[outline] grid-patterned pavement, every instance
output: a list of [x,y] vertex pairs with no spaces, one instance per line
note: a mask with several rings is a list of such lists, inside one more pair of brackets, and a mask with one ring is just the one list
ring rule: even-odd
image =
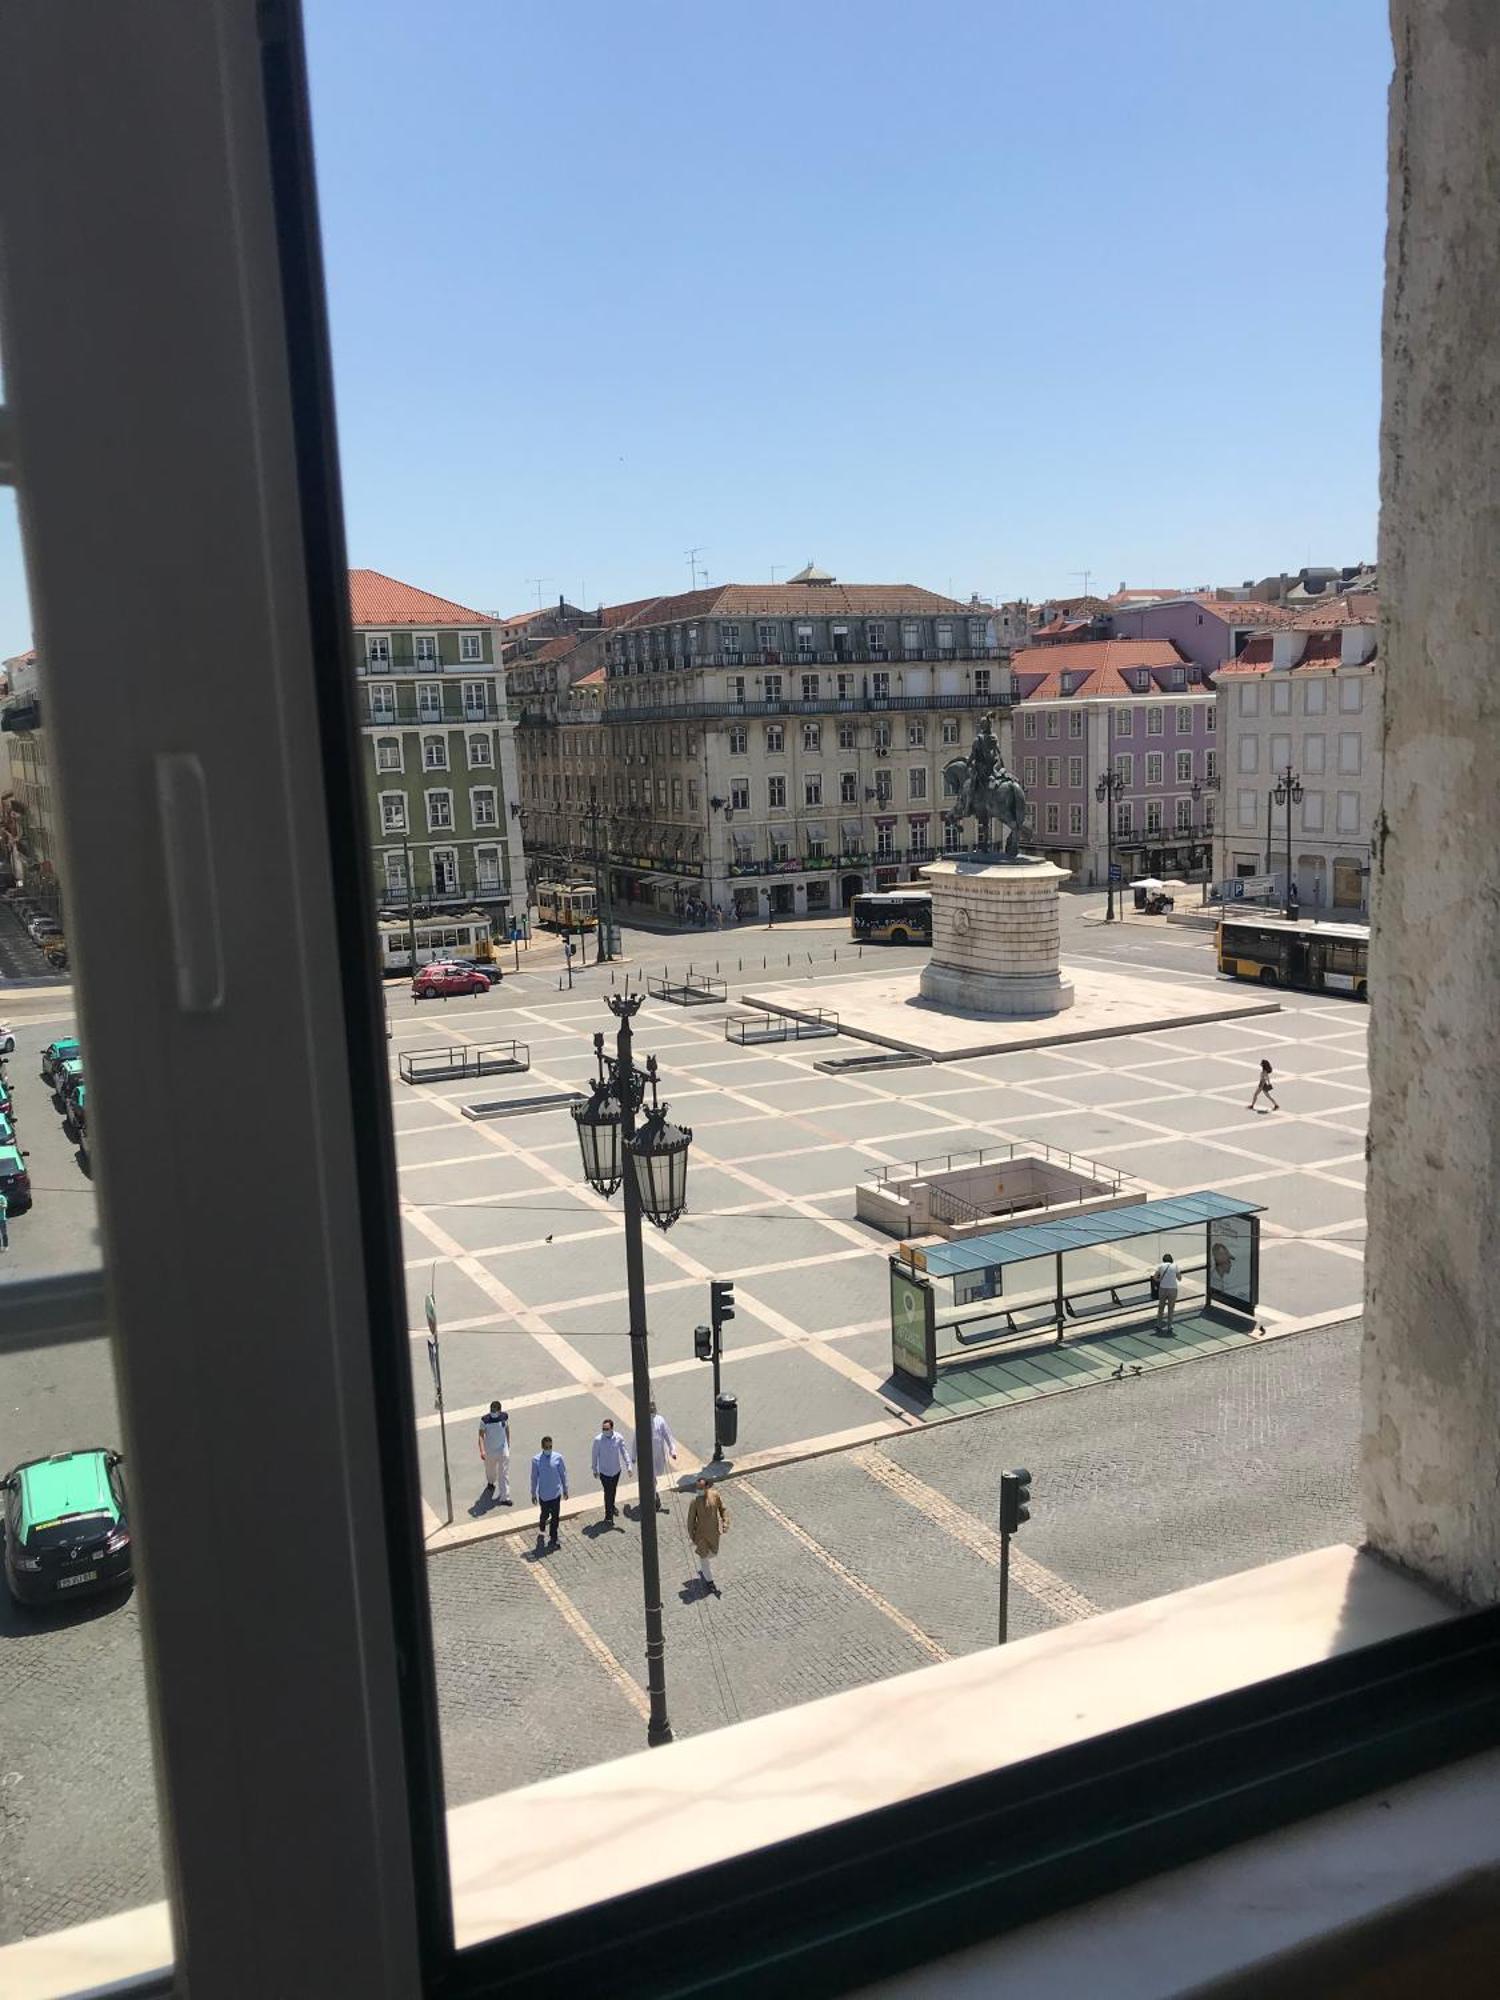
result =
[[[887,1236],[853,1219],[852,1185],[860,1169],[1011,1139],[1042,1139],[1126,1170],[1150,1195],[1211,1186],[1264,1204],[1261,1319],[1270,1333],[1306,1319],[1357,1312],[1362,1298],[1367,1011],[1353,1003],[1289,996],[1280,1015],[855,1078],[820,1076],[812,1066],[827,1044],[744,1050],[723,1041],[723,1013],[648,1002],[636,1019],[638,1049],[658,1055],[674,1114],[694,1129],[688,1212],[668,1235],[647,1229],[647,1271],[655,1395],[684,1448],[679,1472],[712,1449],[709,1371],[692,1358],[692,1326],[706,1317],[709,1276],[735,1277],[738,1316],[728,1331],[723,1385],[740,1399],[740,1453],[786,1452],[849,1433],[895,1433],[919,1419],[889,1382]],[[572,1123],[562,1111],[476,1124],[460,1116],[474,1085],[405,1086],[394,1085],[423,1485],[430,1506],[443,1509],[440,1450],[424,1345],[422,1294],[434,1283],[442,1325],[444,1381],[459,1519],[476,1496],[476,1418],[494,1394],[511,1410],[518,1471],[547,1430],[569,1461],[576,1492],[589,1490],[587,1445],[605,1412],[628,1429],[632,1421],[620,1215],[581,1184]],[[515,981],[505,996],[396,1015],[391,1052],[500,1033],[530,1042],[532,1071],[509,1085],[517,1095],[579,1086],[591,1073],[590,1036],[611,1025],[592,975],[590,992],[548,993]],[[945,1388],[934,1410],[1011,1399],[1162,1359],[1148,1338],[1108,1336],[996,1361],[963,1387]],[[1279,1112],[1253,1113],[1246,1107],[1261,1054],[1275,1062]],[[1224,1339],[1224,1328],[1186,1324],[1173,1356]]]

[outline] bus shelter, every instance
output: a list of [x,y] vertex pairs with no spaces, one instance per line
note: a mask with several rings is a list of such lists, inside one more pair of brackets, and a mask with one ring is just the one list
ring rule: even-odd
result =
[[1201,1191],[925,1247],[906,1245],[890,1259],[890,1313],[893,1372],[933,1386],[941,1364],[1001,1343],[1049,1334],[1060,1343],[1068,1333],[1154,1308],[1153,1273],[1168,1250],[1180,1272],[1179,1311],[1206,1306],[1253,1316],[1258,1300],[1261,1205],[1211,1191]]

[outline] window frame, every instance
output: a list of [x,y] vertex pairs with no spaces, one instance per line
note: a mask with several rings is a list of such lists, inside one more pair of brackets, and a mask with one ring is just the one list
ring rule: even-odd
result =
[[[26,559],[46,652],[70,662],[49,700],[80,944],[76,991],[101,1089],[137,1148],[170,1163],[208,1228],[183,1228],[165,1269],[126,1179],[100,1178],[134,1510],[144,1525],[151,1585],[141,1596],[177,1931],[176,1983],[207,1990],[428,1992],[452,2000],[536,1982],[617,1983],[622,1963],[694,1964],[711,1915],[715,1979],[851,1987],[931,1960],[936,1913],[947,1954],[1480,1750],[1500,1740],[1500,1609],[1469,1614],[768,1847],[458,1953],[454,1948],[389,1103],[366,1086],[386,1071],[358,731],[305,72],[297,15],[239,0],[140,0],[130,9],[0,12],[0,298],[17,454],[27,468]],[[258,1618],[256,1577],[235,1573],[233,1612],[216,1579],[222,1509],[179,1506],[184,1382],[268,1412],[279,1476],[257,1494],[280,1616]],[[176,1114],[173,1080],[232,1091],[248,1040],[279,1049],[279,1089],[238,1114],[284,1166],[278,1249],[243,1299],[222,1278],[246,1252],[240,1205],[222,1201],[212,1145]],[[171,903],[162,870],[118,870],[121,845],[154,852],[161,835],[154,775],[181,787],[171,811],[192,810],[201,763],[217,879],[210,902]],[[87,244],[90,312],[56,314],[48,281],[61,244]],[[181,552],[178,615],[165,621],[132,585],[164,542]],[[257,955],[258,924],[195,925],[214,905],[234,909],[274,901],[289,952]],[[233,443],[208,490],[184,407],[212,408]],[[116,1008],[127,978],[154,962],[162,1006]],[[151,659],[163,701],[139,705],[119,653]],[[254,1776],[273,1765],[298,1770],[298,1812]],[[220,1340],[204,1348],[198,1300],[213,1293]],[[205,673],[195,633],[218,631],[223,659]],[[191,194],[165,216],[151,195],[162,183]],[[297,1703],[267,1704],[263,1688],[296,1680]],[[89,629],[101,598],[113,607],[106,645]],[[195,327],[187,345],[146,337],[172,323]],[[374,1513],[362,1475],[374,1457],[383,1474]],[[111,140],[122,121],[150,143],[122,151]],[[196,1010],[188,1063],[174,1010]],[[264,1310],[273,1284],[291,1302],[281,1321]],[[160,715],[181,748],[161,767]],[[211,1005],[216,965],[237,1004]],[[291,1103],[307,1146],[287,1143]],[[348,1463],[330,1438],[363,1440]],[[256,758],[220,756],[251,736]]]

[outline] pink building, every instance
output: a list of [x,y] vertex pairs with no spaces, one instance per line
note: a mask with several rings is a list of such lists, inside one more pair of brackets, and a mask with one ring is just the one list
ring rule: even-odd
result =
[[[1013,656],[1012,762],[1031,800],[1037,850],[1073,872],[1078,887],[1105,884],[1111,848],[1123,882],[1142,874],[1169,876],[1207,875],[1219,776],[1216,708],[1211,673],[1172,645],[1162,640],[1109,640],[1028,648]],[[1112,844],[1106,814],[1111,802],[1096,796],[1104,772],[1116,774]]]

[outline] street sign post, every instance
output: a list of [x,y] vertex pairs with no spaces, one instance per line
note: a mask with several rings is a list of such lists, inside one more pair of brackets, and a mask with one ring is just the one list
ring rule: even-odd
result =
[[454,1519],[449,1455],[446,1434],[446,1419],[442,1386],[438,1321],[435,1297],[435,1264],[430,1272],[429,1289],[424,1302],[425,1316],[428,1330],[427,1351],[434,1384],[435,1406],[440,1418],[440,1436],[443,1464],[447,1523],[451,1525]]

